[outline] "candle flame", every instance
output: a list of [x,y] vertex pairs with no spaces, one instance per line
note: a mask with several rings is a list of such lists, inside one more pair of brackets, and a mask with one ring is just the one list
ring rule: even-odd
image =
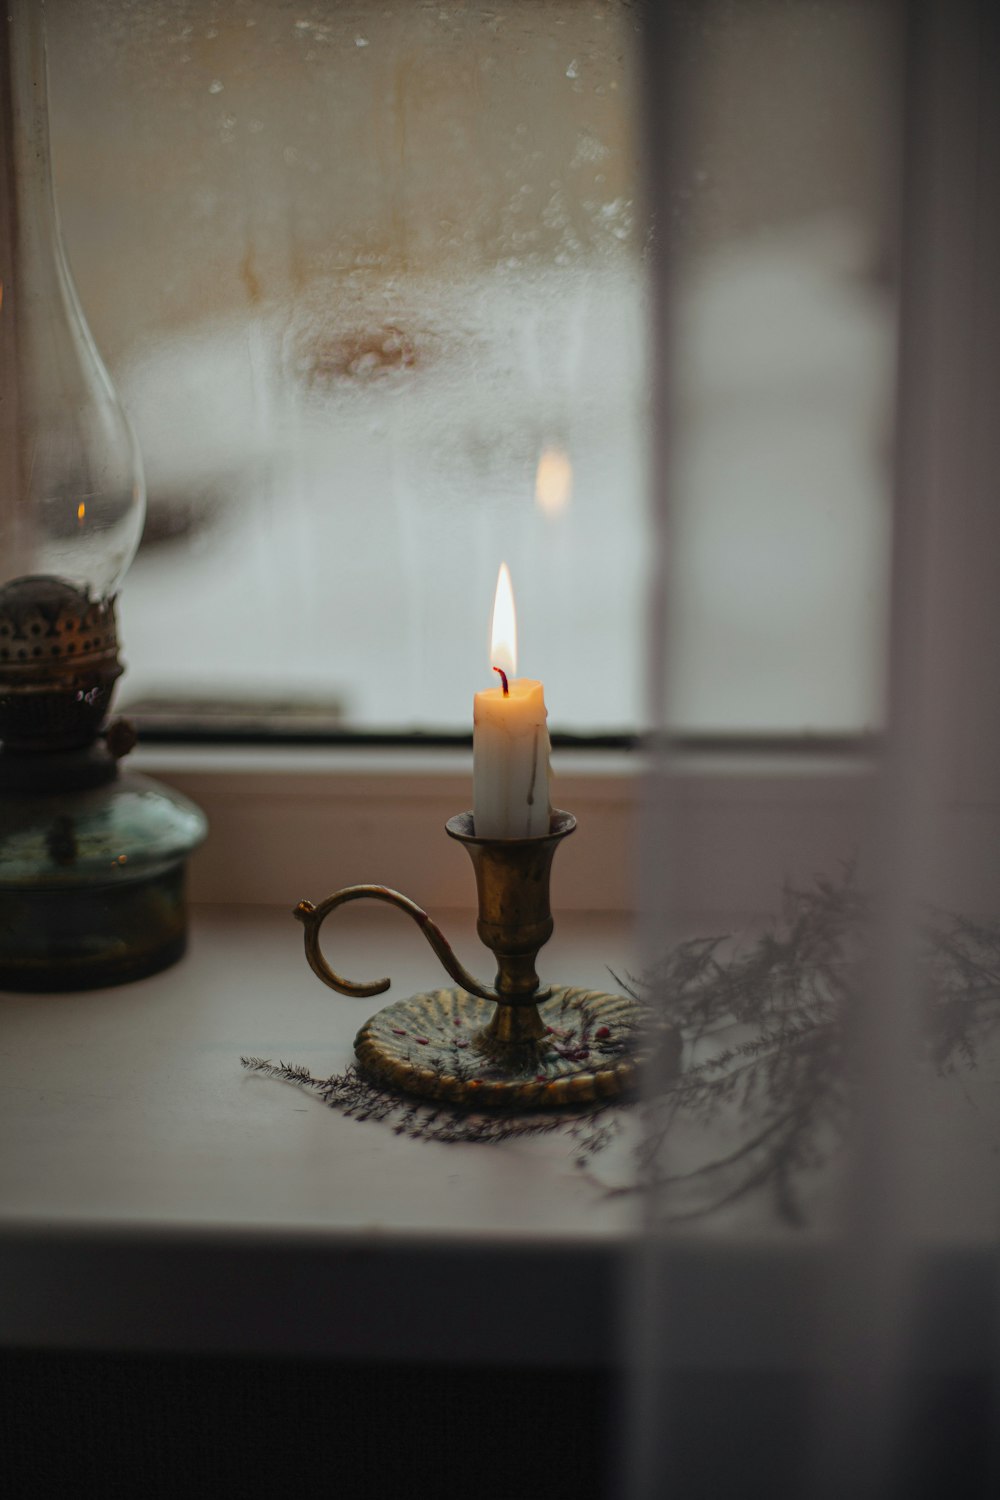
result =
[[501,563],[496,588],[491,622],[490,663],[492,667],[502,669],[510,679],[515,676],[517,663],[516,618],[511,578],[506,563]]
[[78,523],[83,523],[86,513],[85,503],[81,501],[78,505],[77,513]]
[[569,456],[563,448],[550,444],[541,453],[536,471],[535,490],[536,502],[545,515],[552,518],[560,515],[568,508],[572,492],[573,471]]

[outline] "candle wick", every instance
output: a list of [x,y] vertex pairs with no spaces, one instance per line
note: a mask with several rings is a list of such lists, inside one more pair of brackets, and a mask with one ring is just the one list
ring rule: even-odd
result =
[[499,674],[502,680],[503,696],[505,697],[509,696],[509,688],[507,675],[500,667],[494,667],[493,670]]

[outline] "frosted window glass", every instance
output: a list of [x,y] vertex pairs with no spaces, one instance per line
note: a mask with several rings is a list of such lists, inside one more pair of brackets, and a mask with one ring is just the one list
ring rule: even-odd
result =
[[[146,540],[123,588],[126,693],[301,700],[339,709],[351,728],[468,729],[473,691],[489,683],[487,624],[498,562],[509,562],[518,601],[522,673],[544,678],[552,724],[577,731],[633,730],[642,723],[647,529],[647,315],[636,86],[637,7],[629,3],[304,4],[241,0],[225,5],[49,1],[53,149],[65,236],[86,313],[140,435],[151,498]],[[752,30],[729,5],[705,35],[701,164],[674,225],[691,250],[680,290],[684,447],[677,541],[684,557],[677,722],[698,730],[857,730],[877,719],[884,527],[882,466],[890,359],[890,301],[876,274],[885,242],[879,207],[886,156],[877,67],[878,21],[849,6],[787,8],[757,6]]]

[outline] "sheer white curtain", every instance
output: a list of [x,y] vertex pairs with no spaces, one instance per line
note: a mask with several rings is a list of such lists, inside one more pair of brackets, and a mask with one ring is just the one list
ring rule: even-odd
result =
[[[898,105],[900,181],[896,267],[899,297],[895,440],[891,448],[892,568],[887,590],[886,731],[848,901],[837,869],[787,871],[795,882],[825,876],[835,890],[819,904],[821,935],[829,938],[831,914],[850,917],[836,935],[835,991],[788,1018],[765,1005],[684,1052],[689,1070],[726,1048],[731,1058],[707,1078],[758,1066],[759,1094],[731,1091],[711,1113],[684,1100],[670,1116],[651,1111],[643,1231],[627,1269],[628,1327],[619,1492],[630,1500],[664,1496],[960,1496],[998,1493],[995,1323],[1000,1216],[1000,1048],[991,1029],[1000,978],[980,942],[1000,918],[1000,419],[1000,10],[992,0],[917,0],[885,9],[884,88]],[[651,723],[670,730],[672,666],[686,643],[670,639],[679,489],[676,302],[678,206],[699,168],[697,131],[707,30],[729,24],[731,6],[663,3],[648,9],[642,36],[649,205],[655,230],[653,315],[655,324],[653,499],[659,546],[651,606]],[[721,874],[731,849],[704,846],[704,831],[664,735],[650,756],[642,867],[646,958],[650,974],[675,941],[692,933],[685,874],[714,859]],[[803,1132],[776,1131],[790,1165],[768,1158],[768,1141],[740,1156],[783,1087]],[[663,1013],[678,1013],[677,968],[650,992]],[[823,1016],[831,1037],[800,1064],[815,1017]],[[763,1055],[790,1057],[786,1071],[759,1068]],[[791,4],[787,22],[825,8]],[[650,1097],[671,1085],[651,1069]],[[824,1115],[811,1110],[818,1097],[840,1101]]]

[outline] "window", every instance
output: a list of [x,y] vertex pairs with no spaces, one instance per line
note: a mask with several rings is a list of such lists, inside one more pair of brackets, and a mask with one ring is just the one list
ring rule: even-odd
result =
[[[622,0],[485,5],[181,4],[76,6],[57,0],[49,8],[53,149],[64,232],[85,310],[141,438],[150,495],[146,539],[122,594],[126,701],[188,698],[317,713],[350,729],[467,731],[472,692],[487,679],[486,630],[497,564],[509,561],[518,597],[523,672],[545,679],[552,726],[584,733],[633,731],[642,723],[646,558],[647,297],[637,118],[636,7]],[[673,226],[689,252],[678,304],[682,321],[677,723],[709,732],[855,731],[878,722],[886,512],[884,486],[892,307],[887,270],[892,133],[886,125],[881,7],[810,5],[719,9],[699,40],[703,111],[695,122],[697,166]]]

